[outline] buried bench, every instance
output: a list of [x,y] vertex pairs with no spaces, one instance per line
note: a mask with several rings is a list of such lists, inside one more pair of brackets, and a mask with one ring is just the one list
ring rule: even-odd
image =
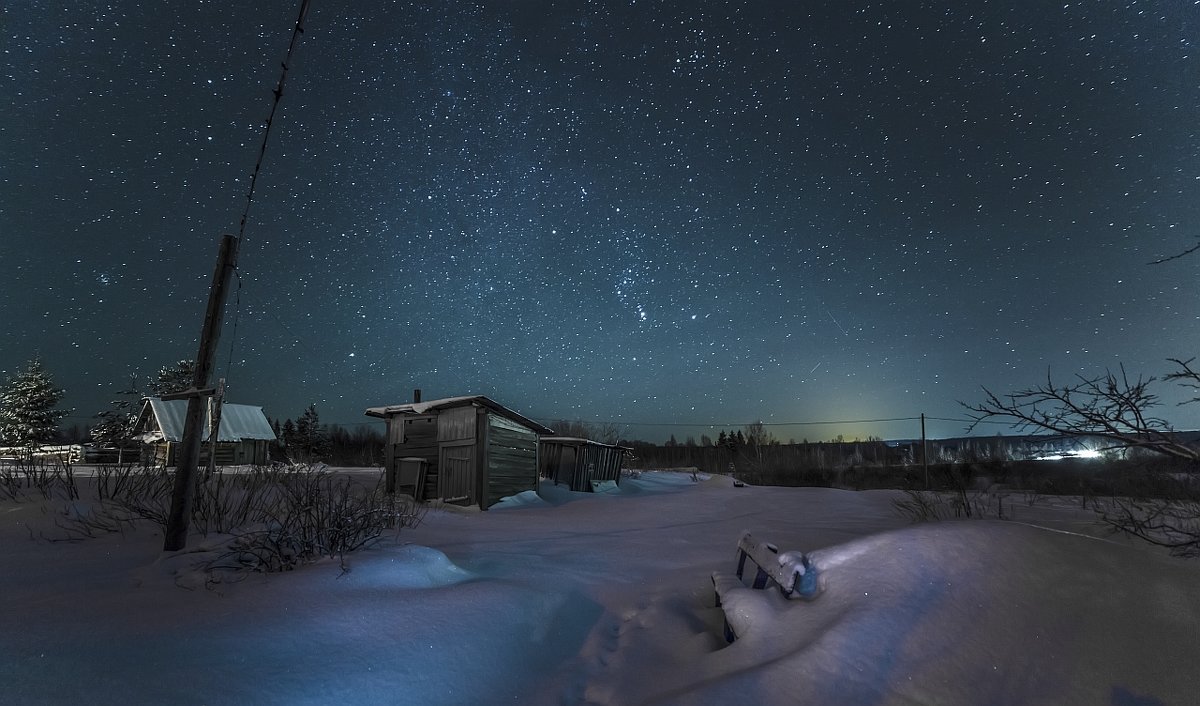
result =
[[[737,630],[741,621],[737,615],[731,615],[725,604],[725,598],[731,590],[748,588],[764,589],[773,583],[785,598],[792,599],[813,600],[820,592],[817,569],[808,556],[801,552],[790,552],[780,553],[775,545],[755,539],[749,532],[745,532],[738,542],[736,575],[731,576],[714,571],[711,576],[715,593],[715,606],[724,609],[724,634],[727,641],[731,643],[737,638]],[[753,578],[746,584],[746,563],[753,564]]]

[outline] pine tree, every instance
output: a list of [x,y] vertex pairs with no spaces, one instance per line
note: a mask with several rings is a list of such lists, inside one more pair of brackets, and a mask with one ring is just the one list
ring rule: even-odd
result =
[[28,363],[27,369],[16,374],[0,392],[0,443],[11,446],[20,446],[31,452],[41,446],[53,441],[57,433],[60,420],[67,415],[67,410],[54,409],[65,393],[64,389],[56,388],[49,373],[37,358]]

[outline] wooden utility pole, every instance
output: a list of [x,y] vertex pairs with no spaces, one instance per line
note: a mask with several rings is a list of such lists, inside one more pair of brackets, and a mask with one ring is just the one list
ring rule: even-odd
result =
[[177,466],[170,511],[165,532],[164,551],[176,551],[186,547],[196,472],[198,464],[206,403],[205,397],[213,393],[208,384],[213,370],[224,312],[224,306],[232,274],[235,268],[239,241],[232,235],[223,235],[221,242],[200,338],[192,387],[188,390],[168,397],[188,399],[183,438],[176,458]]

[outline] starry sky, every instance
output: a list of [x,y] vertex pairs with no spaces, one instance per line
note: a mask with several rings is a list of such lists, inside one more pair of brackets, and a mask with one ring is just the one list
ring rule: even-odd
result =
[[[1150,265],[1194,245],[1200,232],[1200,1],[1110,2],[498,0],[424,3],[314,0],[294,55],[246,227],[217,366],[233,402],[263,405],[271,417],[294,417],[315,403],[324,422],[361,423],[365,407],[462,394],[484,394],[533,418],[616,422],[628,438],[683,438],[760,420],[780,439],[918,435],[917,414],[929,414],[932,437],[963,433],[961,401],[978,401],[981,385],[1001,391],[1113,367],[1157,376],[1200,351],[1199,255]],[[0,373],[6,378],[38,355],[66,390],[75,423],[87,423],[129,378],[194,355],[219,237],[237,230],[299,2],[21,1],[0,6]],[[1162,413],[1180,427],[1200,427],[1200,409],[1165,406]],[[787,423],[895,418],[905,421],[798,426]]]

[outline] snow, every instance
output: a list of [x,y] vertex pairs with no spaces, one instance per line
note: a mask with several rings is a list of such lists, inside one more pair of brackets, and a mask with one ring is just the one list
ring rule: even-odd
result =
[[384,417],[389,415],[401,413],[419,415],[426,414],[435,409],[467,403],[482,399],[480,395],[468,395],[431,400],[422,402],[368,408],[365,413],[369,416]]
[[[421,525],[345,561],[321,561],[291,572],[209,581],[193,567],[208,545],[197,536],[183,553],[162,554],[160,534],[150,528],[78,542],[55,542],[55,513],[40,502],[0,506],[0,704],[86,703],[105,704],[645,704],[1111,704],[1117,706],[1195,703],[1200,683],[1200,565],[1123,538],[1106,536],[1090,515],[1065,503],[1015,504],[1015,521],[964,521],[909,525],[890,507],[897,492],[798,488],[734,487],[728,478],[659,471],[625,478],[611,495],[576,493],[550,485],[506,500],[489,511],[433,510]],[[781,560],[809,557],[822,587],[813,601],[788,600],[777,590],[728,589],[724,606],[740,638],[728,645],[722,635],[723,612],[714,606],[711,573],[734,574],[737,542],[746,530],[779,548]]]

